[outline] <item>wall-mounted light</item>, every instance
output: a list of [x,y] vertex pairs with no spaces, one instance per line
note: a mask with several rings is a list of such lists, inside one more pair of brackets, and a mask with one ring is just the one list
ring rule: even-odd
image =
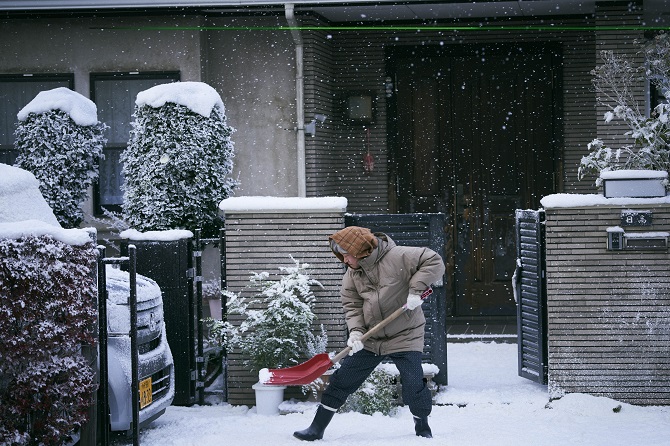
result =
[[310,123],[305,124],[304,130],[306,135],[316,136],[316,122],[318,121],[322,124],[324,123],[327,118],[327,116],[322,114],[315,114],[314,117]]
[[370,92],[348,92],[344,99],[344,110],[345,120],[352,123],[356,123],[369,124],[374,122],[375,106],[375,96]]

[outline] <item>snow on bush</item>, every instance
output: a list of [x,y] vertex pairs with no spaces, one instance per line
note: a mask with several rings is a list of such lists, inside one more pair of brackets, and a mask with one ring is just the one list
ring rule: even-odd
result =
[[61,242],[48,235],[38,237],[28,236],[17,239],[0,239],[0,444],[25,445],[60,445],[87,420],[87,410],[92,402],[91,397],[95,389],[94,370],[82,354],[82,345],[93,346],[96,312],[94,307],[96,287],[94,271],[96,252],[93,242],[78,246]]
[[[306,271],[308,264],[301,264],[292,258],[295,266],[279,268],[283,273],[279,280],[269,280],[268,272],[254,273],[250,279],[250,287],[258,292],[249,298],[227,291],[223,292],[227,300],[228,313],[223,321],[209,319],[210,335],[215,342],[226,347],[227,351],[237,349],[247,357],[245,362],[254,372],[266,368],[278,368],[289,367],[300,363],[316,351],[320,353],[325,351],[327,338],[324,328],[320,326],[320,333],[315,335],[313,331],[316,317],[312,310],[316,300],[311,287],[321,285],[317,280],[310,278]],[[235,325],[228,320],[228,316],[239,317],[242,321],[239,325]]]
[[397,369],[394,373],[381,363],[370,375],[359,388],[352,394],[348,398],[344,405],[340,408],[340,412],[346,412],[353,411],[369,415],[380,412],[384,415],[392,415],[397,411],[398,387],[397,383],[398,377]]
[[233,143],[230,138],[234,128],[227,125],[224,106],[216,90],[200,82],[178,82],[157,86],[139,93],[137,97],[128,147],[122,154],[123,172],[125,177],[124,190],[123,219],[132,227],[141,231],[202,228],[205,235],[217,234],[220,224],[217,205],[220,201],[228,197],[238,183],[229,177],[233,168]]
[[79,205],[87,198],[89,188],[98,176],[98,162],[102,155],[102,148],[106,141],[102,135],[107,126],[97,121],[97,108],[93,102],[79,94],[64,87],[41,92],[27,105],[18,114],[19,123],[15,132],[15,149],[19,152],[16,161],[16,166],[32,172],[40,183],[40,190],[62,226],[69,228],[77,227],[83,219],[83,213]]
[[[601,172],[626,169],[640,169],[670,171],[670,105],[667,101],[670,97],[670,39],[667,34],[660,34],[642,48],[645,61],[644,66],[635,66],[631,61],[611,51],[601,51],[602,64],[591,72],[594,77],[592,81],[595,88],[597,102],[609,109],[605,116],[605,121],[610,122],[615,119],[622,119],[631,130],[624,134],[632,138],[633,143],[619,148],[612,148],[599,139],[595,139],[587,145],[590,153],[582,158],[578,172],[579,179],[592,174],[598,176]],[[643,83],[645,79],[649,80],[666,99],[651,111],[651,116],[647,117],[635,96],[636,87]],[[596,181],[597,186],[602,185],[599,176]]]

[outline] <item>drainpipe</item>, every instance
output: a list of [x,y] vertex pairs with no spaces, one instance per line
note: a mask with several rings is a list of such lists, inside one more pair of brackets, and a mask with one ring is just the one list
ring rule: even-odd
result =
[[304,48],[302,36],[300,32],[297,28],[298,24],[295,18],[294,11],[294,4],[290,3],[285,3],[285,14],[288,25],[292,28],[291,31],[295,44],[296,70],[296,91],[297,149],[298,197],[306,197],[305,147],[304,106],[303,48]]

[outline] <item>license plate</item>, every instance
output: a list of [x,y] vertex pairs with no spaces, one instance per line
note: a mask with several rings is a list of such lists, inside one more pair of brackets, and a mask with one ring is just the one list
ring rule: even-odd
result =
[[140,409],[144,408],[152,403],[152,380],[150,376],[140,382],[139,387]]

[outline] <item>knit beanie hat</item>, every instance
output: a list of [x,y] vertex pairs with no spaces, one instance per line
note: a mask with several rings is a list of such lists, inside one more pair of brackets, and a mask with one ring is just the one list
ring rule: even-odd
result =
[[329,237],[330,247],[339,260],[343,262],[343,253],[347,253],[359,259],[369,256],[376,247],[378,243],[377,238],[369,229],[356,226],[349,226],[337,232]]

